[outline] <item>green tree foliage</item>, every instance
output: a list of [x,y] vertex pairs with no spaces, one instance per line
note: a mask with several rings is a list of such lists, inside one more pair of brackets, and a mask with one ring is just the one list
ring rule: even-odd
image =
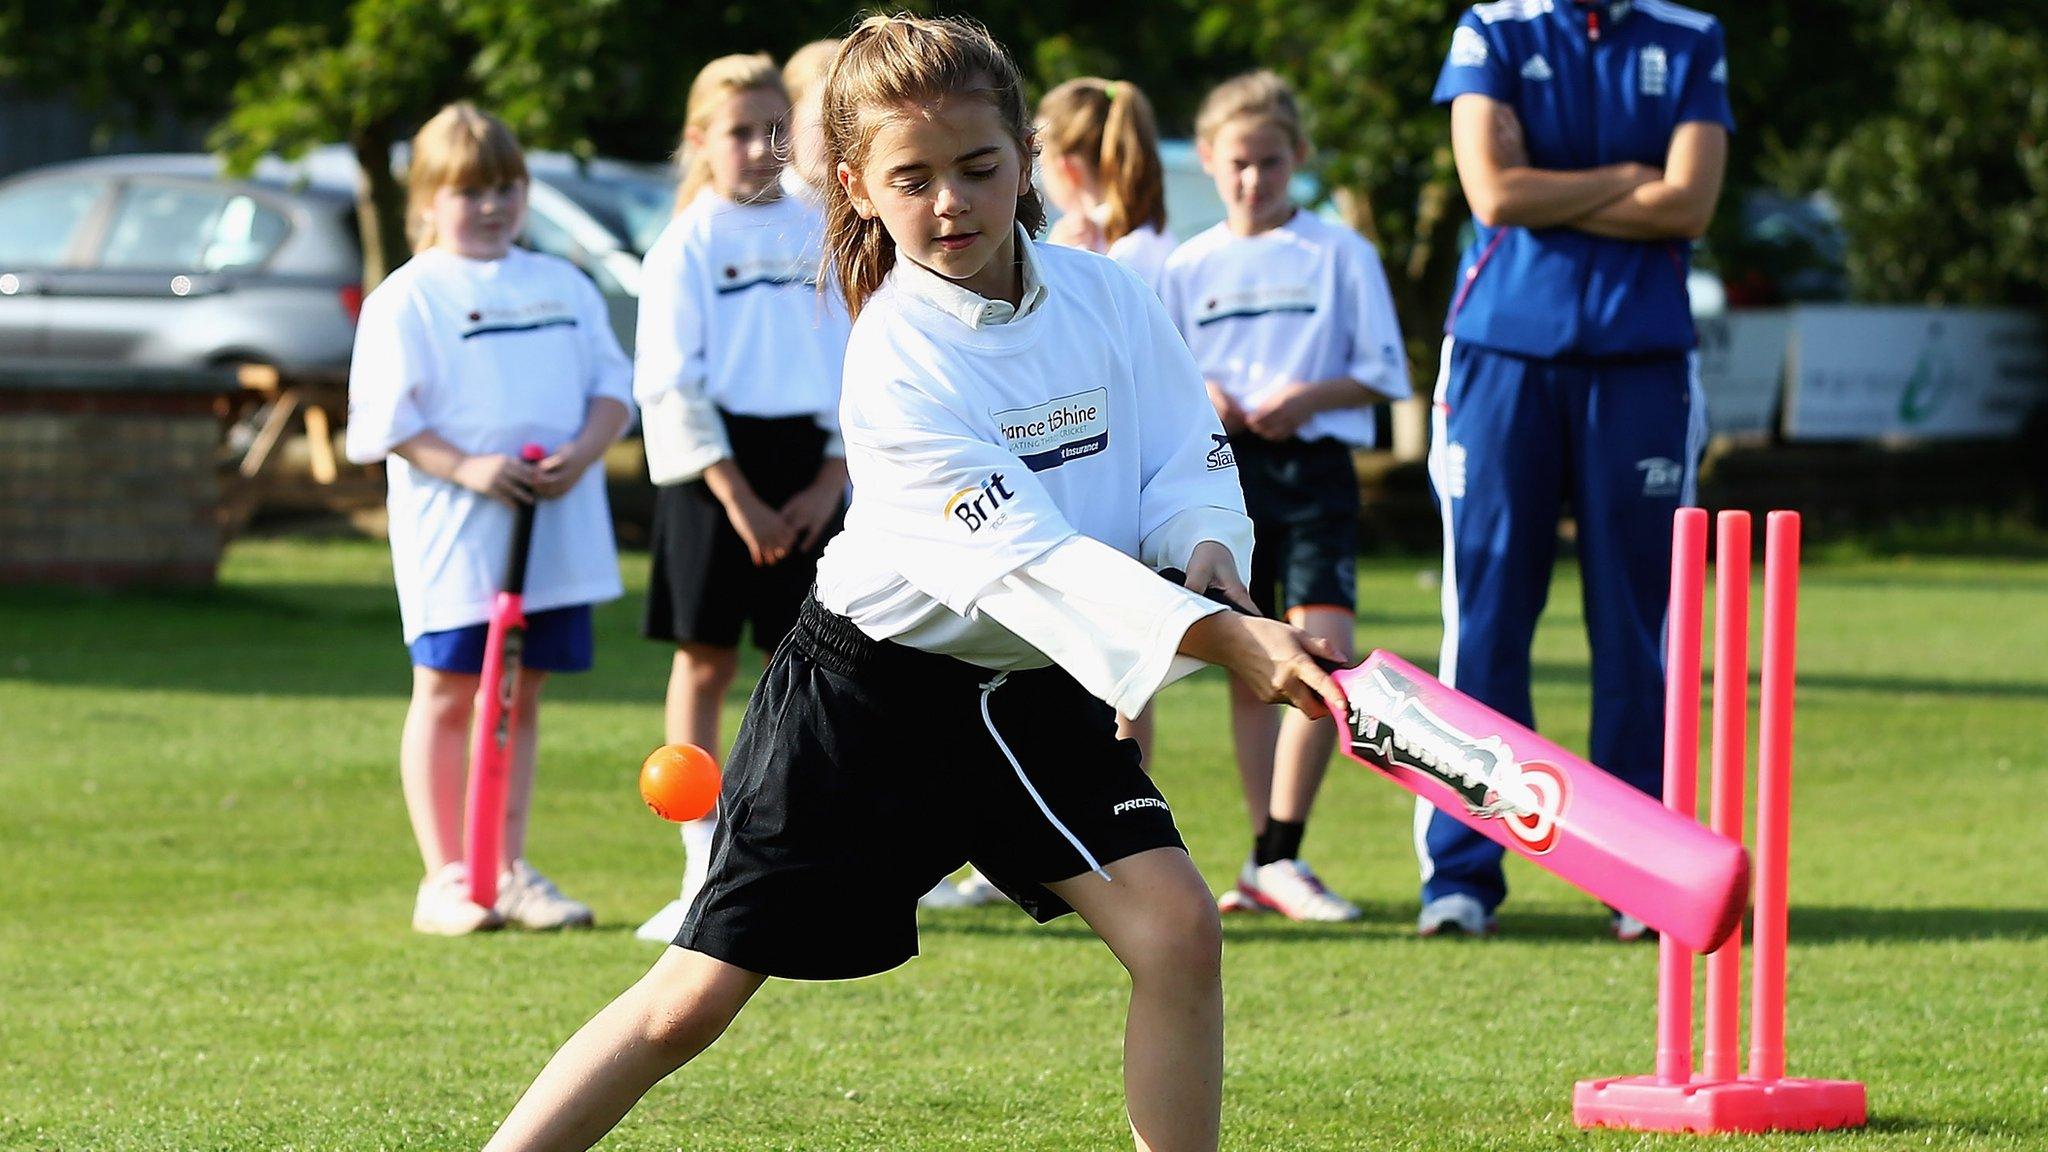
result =
[[1897,61],[1891,98],[1855,124],[1825,158],[1824,181],[1850,235],[1849,270],[1858,298],[1890,302],[2048,304],[2048,38],[2036,7],[2019,20],[2009,8],[2000,17],[1967,15],[1957,5],[1895,2],[1884,7],[1876,38],[1883,52]]
[[244,170],[267,152],[291,156],[319,144],[344,140],[356,155],[362,178],[358,217],[365,245],[365,284],[373,284],[405,258],[402,193],[390,165],[391,148],[449,100],[472,97],[505,119],[526,145],[588,152],[583,125],[609,95],[598,70],[625,49],[618,0],[588,0],[572,5],[538,5],[519,0],[353,0],[340,27],[326,21],[285,24],[247,42],[242,53],[243,73],[233,89],[232,107],[213,139],[233,167]]
[[197,4],[163,0],[97,0],[93,3],[51,4],[44,0],[0,0],[0,81],[11,81],[36,91],[62,91],[100,119],[103,129],[147,124],[158,118],[213,120],[225,110],[226,96],[241,73],[240,45],[284,23],[340,18],[344,0],[234,0]]
[[1430,0],[1244,0],[1204,7],[1195,28],[1203,45],[1239,48],[1289,79],[1308,106],[1315,167],[1338,196],[1349,220],[1380,247],[1413,360],[1425,368],[1435,363],[1437,338],[1456,268],[1458,232],[1468,216],[1449,149],[1448,118],[1430,105],[1429,96],[1461,8]]

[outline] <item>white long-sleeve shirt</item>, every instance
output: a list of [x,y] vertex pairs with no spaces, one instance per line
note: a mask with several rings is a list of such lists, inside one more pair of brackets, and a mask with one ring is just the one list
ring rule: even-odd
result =
[[642,409],[643,431],[651,479],[659,485],[691,480],[731,453],[719,412],[762,417],[813,416],[832,436],[826,453],[843,455],[836,437],[838,394],[848,322],[837,292],[820,290],[823,220],[815,206],[790,195],[762,204],[739,204],[705,192],[668,224],[646,257],[636,335],[634,394]]
[[1116,263],[1089,253],[1034,244],[1020,234],[1025,290],[1021,309],[984,299],[905,260],[861,312],[849,344],[841,414],[854,493],[845,528],[819,561],[818,596],[825,607],[849,617],[866,634],[999,670],[1061,665],[1090,691],[1127,714],[1136,714],[1160,687],[1200,665],[1174,655],[1188,626],[1221,607],[1155,575],[1157,568],[1185,568],[1195,546],[1206,539],[1228,547],[1241,574],[1249,571],[1252,534],[1234,464],[1191,358],[1149,289]]
[[[1286,223],[1254,236],[1237,236],[1222,222],[1180,245],[1166,261],[1160,289],[1167,312],[1186,340],[1203,375],[1245,409],[1254,409],[1274,388],[1348,377],[1391,399],[1408,397],[1410,389],[1403,343],[1383,267],[1373,246],[1355,231],[1299,209]],[[1362,406],[1315,413],[1296,432],[1302,440],[1332,438],[1355,447],[1371,447],[1374,425]]]

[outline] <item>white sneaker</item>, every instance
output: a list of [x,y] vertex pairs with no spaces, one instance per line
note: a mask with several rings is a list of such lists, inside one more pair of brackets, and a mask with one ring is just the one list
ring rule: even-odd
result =
[[962,890],[962,886],[957,886],[948,879],[941,879],[932,889],[918,899],[918,907],[927,910],[947,910],[979,906],[983,902]]
[[1642,921],[1625,913],[1615,912],[1610,919],[1611,931],[1617,940],[1626,943],[1631,943],[1647,939],[1653,941],[1657,940],[1657,933]]
[[638,939],[666,945],[672,943],[687,915],[692,902],[679,898],[671,901],[635,930],[634,936]]
[[1298,859],[1276,861],[1250,870],[1251,887],[1246,889],[1246,877],[1240,876],[1239,889],[1263,906],[1296,921],[1311,922],[1347,922],[1362,919],[1362,912],[1358,907],[1330,891],[1307,865]]
[[970,868],[968,875],[956,885],[956,889],[961,896],[971,902],[968,906],[983,906],[1004,902],[1009,899],[1005,893],[977,869]]
[[457,861],[448,863],[426,878],[419,886],[411,925],[416,932],[442,936],[459,936],[481,931],[496,930],[504,922],[496,911],[471,902],[469,898],[466,864]]
[[1235,885],[1218,896],[1217,901],[1218,909],[1220,914],[1261,913],[1269,910],[1257,897],[1257,870],[1249,856],[1242,866]]
[[672,943],[696,898],[706,883],[714,822],[708,818],[682,825],[682,837],[686,847],[686,865],[678,899],[671,901],[635,930],[635,938],[665,945]]
[[510,924],[533,930],[555,930],[574,927],[591,927],[594,923],[593,911],[586,905],[563,895],[551,881],[522,859],[514,861],[511,868],[501,873],[496,911]]
[[1476,898],[1467,894],[1455,893],[1434,899],[1424,906],[1418,918],[1417,933],[1423,937],[1433,937],[1447,932],[1473,937],[1489,936],[1496,930],[1497,924]]

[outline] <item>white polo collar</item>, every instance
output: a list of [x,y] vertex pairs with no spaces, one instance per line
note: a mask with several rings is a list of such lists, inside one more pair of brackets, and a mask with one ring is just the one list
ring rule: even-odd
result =
[[1041,304],[1047,292],[1030,237],[1018,225],[1015,245],[1020,258],[1022,291],[1019,305],[1013,306],[1005,301],[989,299],[900,255],[894,269],[899,291],[933,306],[976,330],[1009,323],[1027,316]]

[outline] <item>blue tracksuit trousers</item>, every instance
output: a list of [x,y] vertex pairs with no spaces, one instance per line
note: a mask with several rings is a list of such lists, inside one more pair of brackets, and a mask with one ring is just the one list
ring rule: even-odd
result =
[[[1441,680],[1532,728],[1531,642],[1549,590],[1560,514],[1567,502],[1575,515],[1592,665],[1591,761],[1651,795],[1661,795],[1663,647],[1673,512],[1691,502],[1707,423],[1691,354],[1642,359],[1553,361],[1531,359],[1448,341],[1434,405],[1430,470],[1445,534]],[[1491,912],[1507,894],[1499,846],[1418,800],[1414,831],[1425,902],[1453,893],[1470,894]]]

